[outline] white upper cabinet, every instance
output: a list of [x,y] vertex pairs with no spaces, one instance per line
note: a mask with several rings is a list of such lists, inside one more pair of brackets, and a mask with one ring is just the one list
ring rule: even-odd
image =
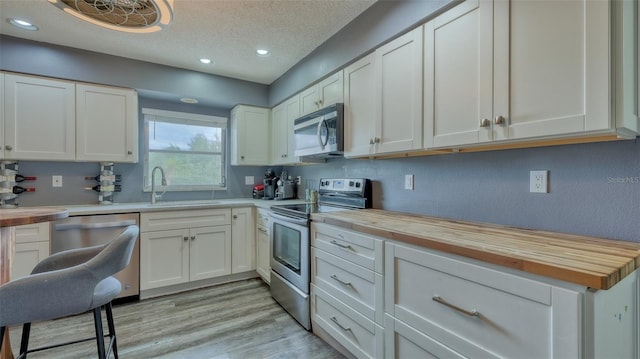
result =
[[266,108],[242,105],[238,105],[231,110],[231,127],[230,141],[231,165],[269,165],[271,160],[270,153],[270,110]]
[[624,68],[613,67],[610,58],[617,62],[617,51],[611,52],[612,7],[619,6],[605,1],[487,1],[468,0],[425,24],[425,148],[480,144],[495,141],[510,141],[524,139],[546,139],[615,133],[631,138],[637,129],[637,118],[626,122],[612,111],[611,95],[614,90],[611,79]]
[[375,52],[375,72],[377,76],[376,107],[377,114],[376,135],[374,139],[375,153],[389,153],[422,149],[423,144],[422,139],[422,104],[423,94],[422,89],[423,67],[423,37],[422,28],[418,28],[379,48]]
[[370,155],[373,151],[372,140],[375,134],[374,120],[375,106],[375,91],[374,87],[375,79],[374,65],[375,59],[374,54],[372,53],[353,63],[344,70],[344,92],[345,102],[344,111],[345,145],[344,157],[357,157]]
[[84,84],[76,84],[76,138],[77,152],[76,159],[84,161],[138,162],[138,106],[137,95],[135,90]]
[[346,68],[344,72],[345,116],[345,157],[354,157],[417,150],[423,147],[422,136],[422,80],[423,76],[422,65],[422,29],[418,28],[377,49],[374,53],[364,57]]
[[344,101],[343,90],[343,72],[342,70],[335,73],[318,83],[308,88],[300,93],[300,116],[304,116],[317,110],[336,103],[340,103]]
[[271,145],[272,165],[279,165],[295,164],[300,162],[299,158],[294,155],[295,148],[294,137],[294,122],[296,118],[300,117],[300,107],[299,96],[297,95],[279,105],[273,108],[272,113],[272,122],[271,137],[272,141]]
[[6,73],[4,91],[4,158],[9,159],[34,160],[75,160],[75,82],[57,80],[30,76],[17,75]]
[[138,161],[138,106],[137,95],[134,90],[128,89],[86,84],[41,77],[3,73],[4,81],[2,98],[4,102],[4,124],[1,126],[4,158],[20,160],[120,162],[129,162],[134,163]]
[[4,158],[4,114],[5,110],[4,93],[4,73],[0,72],[0,158]]

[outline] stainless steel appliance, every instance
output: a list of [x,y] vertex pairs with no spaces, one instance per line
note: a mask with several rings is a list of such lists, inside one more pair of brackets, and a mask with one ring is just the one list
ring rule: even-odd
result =
[[[51,227],[52,238],[51,241],[51,254],[71,249],[88,247],[105,244],[118,236],[128,225],[139,224],[139,213],[127,213],[125,214],[90,215],[80,216],[72,216],[52,222]],[[118,298],[135,296],[139,296],[139,239],[136,243],[129,266],[114,276],[122,283],[122,291]]]
[[295,156],[304,157],[334,157],[343,155],[344,141],[344,106],[341,102],[336,104],[329,106],[297,119],[294,122],[294,128]]
[[270,262],[272,270],[271,277],[271,296],[286,310],[307,330],[311,329],[309,296],[310,282],[310,234],[309,227],[311,214],[340,210],[371,208],[372,192],[370,180],[362,178],[356,179],[321,179],[318,194],[318,203],[293,204],[285,205],[274,205],[270,207],[271,227],[270,235],[271,255]]
[[264,194],[263,199],[270,200],[274,199],[276,195],[278,177],[275,174],[272,169],[266,169],[263,181],[264,189]]
[[295,182],[291,180],[287,179],[282,179],[282,178],[278,180],[275,199],[277,200],[294,199],[296,196],[296,192],[297,186]]

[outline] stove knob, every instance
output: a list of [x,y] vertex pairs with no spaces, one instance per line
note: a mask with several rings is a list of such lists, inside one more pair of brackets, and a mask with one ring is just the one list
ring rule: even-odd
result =
[[361,182],[356,182],[355,185],[356,189],[357,188],[361,187]]
[[349,187],[353,187],[354,186],[354,182],[352,181],[349,182]]

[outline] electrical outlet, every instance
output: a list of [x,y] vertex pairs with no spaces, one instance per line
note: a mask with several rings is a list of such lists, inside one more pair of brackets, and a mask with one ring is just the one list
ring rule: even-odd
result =
[[254,185],[254,176],[245,176],[245,185]]
[[58,175],[54,175],[53,177],[52,175],[52,187],[62,187],[62,176]]
[[540,170],[536,171],[530,171],[530,193],[548,193],[548,172],[550,171],[544,170]]
[[405,177],[405,183],[404,188],[407,190],[413,190],[414,188],[414,175],[412,174],[406,174]]

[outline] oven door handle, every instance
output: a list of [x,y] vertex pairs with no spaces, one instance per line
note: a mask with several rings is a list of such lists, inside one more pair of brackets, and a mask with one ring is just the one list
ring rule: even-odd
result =
[[303,226],[307,226],[308,225],[308,221],[309,220],[305,219],[294,218],[277,214],[271,212],[269,214],[272,218],[291,223]]

